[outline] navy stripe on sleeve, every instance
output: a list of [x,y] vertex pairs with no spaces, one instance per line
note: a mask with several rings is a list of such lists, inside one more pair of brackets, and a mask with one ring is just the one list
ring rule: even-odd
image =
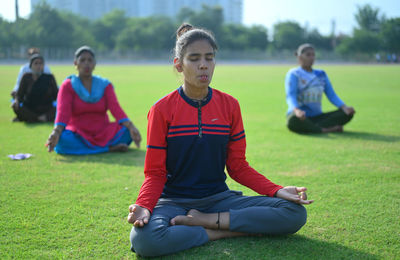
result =
[[238,138],[232,138],[231,136],[230,140],[233,141],[237,141],[242,139],[245,138],[245,135],[242,136]]
[[147,148],[160,149],[165,149],[166,151],[167,147],[161,147],[157,146],[147,145]]
[[231,136],[231,138],[237,137],[238,136],[244,133],[244,130],[242,131],[237,134]]

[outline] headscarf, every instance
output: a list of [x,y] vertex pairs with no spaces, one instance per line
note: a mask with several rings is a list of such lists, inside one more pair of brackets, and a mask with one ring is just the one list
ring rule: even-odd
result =
[[34,60],[39,59],[41,59],[43,62],[44,64],[44,60],[43,56],[39,55],[41,54],[35,53],[37,54],[33,54],[30,58],[29,68],[31,68],[32,64],[34,61]]

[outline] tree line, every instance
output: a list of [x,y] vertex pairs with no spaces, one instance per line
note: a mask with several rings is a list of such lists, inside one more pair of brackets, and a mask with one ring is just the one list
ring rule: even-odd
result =
[[331,51],[347,57],[355,57],[361,55],[372,57],[375,53],[380,52],[400,53],[400,18],[386,19],[379,9],[369,5],[359,6],[355,16],[358,26],[354,28],[352,35],[321,35],[317,29],[308,29],[293,21],[277,22],[273,27],[273,34],[269,36],[267,28],[260,25],[248,26],[224,23],[223,10],[219,7],[203,6],[201,10],[195,11],[188,8],[183,8],[174,19],[166,17],[159,17],[135,18],[126,16],[123,10],[114,10],[97,20],[92,21],[71,13],[54,9],[45,3],[40,3],[27,19],[18,19],[14,22],[8,22],[0,17],[0,58],[5,56],[6,50],[18,50],[24,47],[36,46],[45,49],[71,50],[83,45],[89,45],[99,51],[124,53],[133,51],[140,52],[159,50],[165,51],[173,49],[175,41],[175,31],[179,24],[186,22],[211,30],[215,35],[220,49],[239,52],[246,51],[271,52],[294,51],[299,44],[306,42],[314,44],[318,50]]

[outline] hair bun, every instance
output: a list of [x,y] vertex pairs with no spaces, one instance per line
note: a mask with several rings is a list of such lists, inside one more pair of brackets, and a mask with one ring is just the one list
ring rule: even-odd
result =
[[188,31],[192,30],[193,29],[195,28],[190,24],[188,23],[183,23],[177,30],[176,35],[177,39],[182,35]]

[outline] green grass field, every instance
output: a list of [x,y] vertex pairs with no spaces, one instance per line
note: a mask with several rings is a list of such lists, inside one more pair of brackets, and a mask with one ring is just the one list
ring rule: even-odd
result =
[[[290,66],[239,66],[217,65],[212,86],[236,97],[241,105],[247,140],[247,158],[251,165],[277,184],[309,187],[309,198],[316,200],[308,207],[308,222],[297,234],[283,237],[248,237],[220,240],[164,258],[169,259],[399,259],[400,247],[400,66],[319,65],[328,74],[337,93],[347,104],[355,107],[357,114],[342,133],[323,135],[299,135],[291,133],[285,127],[286,106],[283,79]],[[130,252],[129,233],[131,227],[126,221],[129,205],[134,202],[143,180],[143,167],[145,154],[147,113],[153,103],[179,86],[181,79],[171,66],[99,66],[94,72],[113,81],[121,106],[138,127],[144,138],[141,149],[130,148],[129,152],[86,156],[62,156],[47,152],[44,146],[53,124],[36,124],[12,123],[13,114],[10,108],[10,93],[18,72],[19,66],[0,66],[0,258],[32,259],[78,258],[129,259],[141,258]],[[50,66],[59,85],[66,76],[75,72],[73,66],[58,66]],[[6,155],[16,153],[33,153],[34,157],[23,161],[12,161]],[[247,196],[256,194],[228,178],[229,188],[243,191]],[[334,109],[325,98],[323,102],[325,111]]]

